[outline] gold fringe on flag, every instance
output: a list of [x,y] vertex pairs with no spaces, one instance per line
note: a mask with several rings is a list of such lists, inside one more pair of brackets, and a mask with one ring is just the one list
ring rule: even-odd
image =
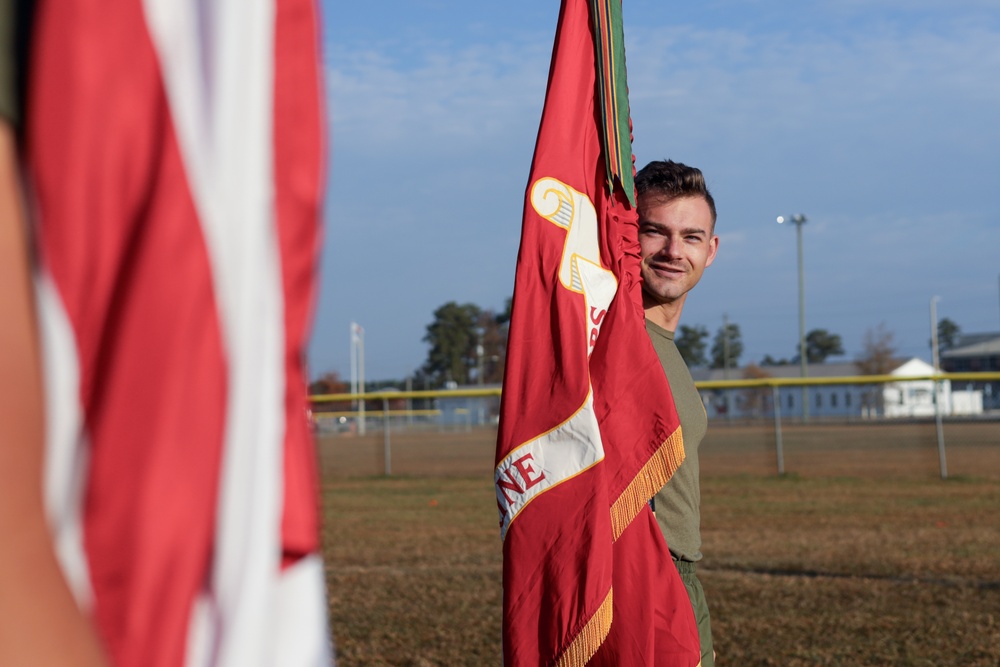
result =
[[611,507],[611,516],[614,539],[617,540],[648,500],[663,487],[676,471],[685,458],[685,454],[681,426],[677,428],[657,450]]
[[[611,507],[613,536],[616,541],[629,524],[653,495],[663,487],[676,471],[685,458],[682,431],[680,426],[663,442]],[[613,617],[613,588],[599,608],[555,663],[556,667],[584,667],[595,654],[608,635]]]
[[611,589],[603,602],[595,613],[566,649],[555,662],[555,667],[584,667],[597,651],[607,637],[610,630],[613,613],[613,589]]

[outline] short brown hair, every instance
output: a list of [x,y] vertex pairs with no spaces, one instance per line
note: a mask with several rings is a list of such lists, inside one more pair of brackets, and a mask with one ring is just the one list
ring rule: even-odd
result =
[[637,197],[653,196],[665,203],[683,197],[703,197],[707,203],[711,213],[713,234],[717,216],[715,202],[706,184],[703,174],[699,169],[669,160],[650,162],[637,173],[635,179]]

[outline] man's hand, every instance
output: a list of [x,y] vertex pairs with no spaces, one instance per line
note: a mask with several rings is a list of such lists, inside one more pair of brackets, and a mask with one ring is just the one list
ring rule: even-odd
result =
[[81,614],[58,565],[45,515],[42,486],[44,445],[43,404],[39,346],[33,302],[28,236],[22,201],[15,140],[11,126],[0,119],[0,664],[22,667],[104,667],[108,665],[89,621]]

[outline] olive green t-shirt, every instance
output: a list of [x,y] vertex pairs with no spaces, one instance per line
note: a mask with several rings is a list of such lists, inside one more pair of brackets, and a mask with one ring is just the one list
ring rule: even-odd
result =
[[0,121],[5,121],[16,126],[20,118],[17,90],[17,49],[15,45],[17,13],[15,0],[0,0]]
[[15,59],[15,13],[13,0],[0,0],[0,120],[15,124],[18,119],[18,112]]
[[707,429],[707,414],[689,370],[674,343],[674,333],[646,320],[646,329],[668,379],[681,426],[685,453],[685,459],[669,481],[655,496],[655,516],[674,559],[695,562],[701,560],[700,506],[700,489],[698,449]]

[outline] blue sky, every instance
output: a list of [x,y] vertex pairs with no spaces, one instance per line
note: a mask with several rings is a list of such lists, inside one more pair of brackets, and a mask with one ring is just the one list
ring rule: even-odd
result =
[[[849,0],[790,3],[780,0],[720,0],[697,3],[624,0],[625,40],[637,164],[668,157],[703,168],[719,207],[720,256],[688,299],[681,323],[719,329],[725,316],[741,326],[745,362],[794,355],[799,335],[795,228],[775,223],[776,215],[807,214],[804,236],[807,329],[825,328],[842,336],[848,359],[861,355],[864,332],[881,324],[894,333],[898,354],[929,359],[929,303],[938,295],[938,312],[969,332],[1000,330],[1000,12],[993,0]],[[312,375],[332,370],[349,377],[349,322],[364,326],[368,379],[403,378],[424,363],[428,347],[422,340],[435,308],[451,300],[499,310],[512,291],[524,192],[542,105],[558,10],[556,0],[509,0],[493,3],[429,0],[346,2],[324,0],[324,46],[331,147],[321,285],[309,355]]]

